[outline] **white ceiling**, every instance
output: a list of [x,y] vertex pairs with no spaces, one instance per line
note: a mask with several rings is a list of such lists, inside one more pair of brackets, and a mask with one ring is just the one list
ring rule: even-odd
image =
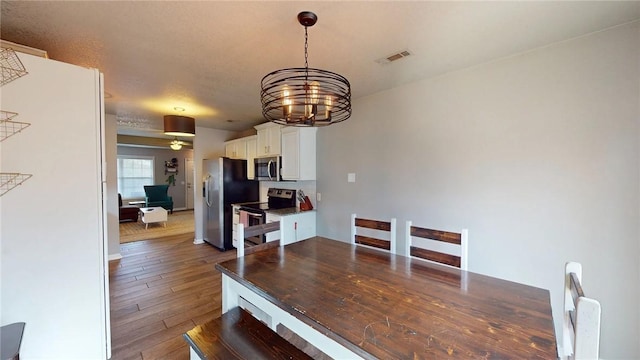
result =
[[[278,68],[304,67],[304,29],[296,20],[297,12],[309,10],[318,14],[318,23],[309,29],[309,66],[341,73],[351,82],[353,98],[358,98],[417,79],[435,76],[640,19],[640,1],[612,2],[561,1],[529,2],[414,2],[381,1],[372,2],[316,1],[201,1],[197,2],[167,1],[157,2],[113,1],[95,2],[47,1],[41,2],[1,0],[1,37],[6,40],[45,50],[51,59],[100,69],[105,75],[106,112],[115,115],[119,121],[118,133],[162,137],[162,116],[175,113],[175,106],[186,108],[184,115],[195,117],[198,126],[231,130],[245,130],[262,121],[259,94],[261,77]],[[407,48],[413,56],[381,66],[376,60]],[[123,123],[137,124],[131,128]]]

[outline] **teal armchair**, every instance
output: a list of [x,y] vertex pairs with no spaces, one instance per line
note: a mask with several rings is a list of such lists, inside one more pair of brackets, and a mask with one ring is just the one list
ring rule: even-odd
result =
[[146,202],[145,207],[162,207],[167,210],[171,213],[173,213],[173,202],[172,197],[168,195],[168,185],[148,185],[143,187],[146,195],[145,200]]

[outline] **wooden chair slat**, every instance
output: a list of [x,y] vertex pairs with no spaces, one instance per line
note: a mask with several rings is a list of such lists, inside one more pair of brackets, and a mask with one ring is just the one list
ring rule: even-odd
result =
[[355,225],[358,227],[362,227],[366,228],[379,230],[384,231],[391,231],[391,224],[390,222],[375,220],[359,218],[355,218]]
[[459,245],[461,244],[462,238],[460,233],[450,232],[438,230],[423,228],[412,226],[411,229],[411,236],[414,236],[422,238],[431,239],[443,242]]
[[578,297],[585,296],[582,287],[576,273],[571,273],[569,274],[570,278],[570,284],[572,291],[574,300],[578,298]]
[[431,261],[432,261],[460,268],[461,266],[461,258],[458,256],[447,254],[442,253],[430,250],[412,246],[411,247],[410,255],[416,257]]
[[575,333],[576,323],[576,311],[574,310],[568,312],[571,324],[571,326],[574,330]]
[[247,227],[245,228],[244,233],[245,238],[252,237],[265,234],[274,231],[278,231],[280,228],[280,223],[280,221],[273,222]]
[[374,247],[387,250],[391,250],[391,242],[386,240],[379,239],[365,236],[357,235],[355,237],[355,243]]

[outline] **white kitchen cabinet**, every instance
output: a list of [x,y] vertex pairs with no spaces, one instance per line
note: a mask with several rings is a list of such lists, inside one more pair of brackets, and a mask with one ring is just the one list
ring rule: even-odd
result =
[[317,128],[285,127],[281,131],[282,168],[281,173],[283,180],[316,180],[316,138]]
[[237,224],[240,222],[239,217],[240,219],[239,212],[240,206],[238,205],[233,205],[232,208],[232,245],[237,248],[237,230],[236,232]]
[[225,151],[226,157],[234,159],[247,159],[247,155],[246,140],[245,138],[237,139],[225,142]]
[[[265,234],[265,242],[273,241],[281,238],[281,232],[279,231],[276,231]],[[265,222],[267,223],[276,221],[280,221],[282,220],[282,216],[267,212],[265,218]],[[282,228],[282,222],[281,224],[281,230]]]
[[254,179],[255,177],[254,159],[257,157],[257,135],[253,135],[245,138],[246,140],[246,148],[247,170],[247,179]]
[[316,211],[306,211],[283,215],[279,215],[268,212],[266,214],[266,222],[280,221],[281,231],[269,233],[266,236],[266,241],[273,241],[278,239],[282,239],[282,245],[286,245],[289,244],[316,236]]
[[269,122],[270,123],[259,124],[254,127],[257,131],[257,157],[272,156],[276,156],[281,154],[281,125]]

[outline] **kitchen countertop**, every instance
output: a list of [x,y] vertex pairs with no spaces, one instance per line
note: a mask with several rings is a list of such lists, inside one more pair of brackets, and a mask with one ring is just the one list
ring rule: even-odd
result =
[[[303,211],[298,207],[288,207],[290,208],[274,209],[265,210],[265,213],[268,213],[276,215],[281,216],[293,215],[305,212],[310,212],[308,211],[314,212],[315,210],[316,209]],[[255,204],[264,203],[262,202],[257,202],[253,201],[255,202],[235,203],[231,205],[234,206],[239,206],[251,204]]]
[[269,213],[280,216],[294,215],[296,214],[309,212],[313,212],[316,210],[311,210],[303,211],[301,210],[297,207],[289,207],[291,208],[275,209],[265,210],[265,213]]
[[240,206],[244,205],[253,204],[265,203],[266,202],[256,201],[249,201],[251,202],[235,203],[231,204],[232,208],[234,206]]

